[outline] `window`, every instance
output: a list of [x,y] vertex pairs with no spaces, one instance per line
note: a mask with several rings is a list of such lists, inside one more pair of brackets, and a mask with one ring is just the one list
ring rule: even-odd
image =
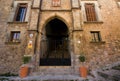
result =
[[11,34],[11,41],[14,42],[20,42],[20,31],[12,31]]
[[85,3],[85,7],[86,17],[87,21],[97,21],[96,16],[95,7],[94,3]]
[[24,22],[27,10],[27,4],[25,3],[19,3],[17,7],[17,8],[15,16],[14,21]]
[[101,14],[100,9],[100,4],[98,4],[98,1],[94,0],[87,1],[85,0],[86,1],[81,1],[81,9],[83,16],[84,22],[87,23],[87,22],[90,23],[88,22],[93,23],[95,22],[96,24],[98,22],[99,23],[103,23]]
[[52,6],[56,6],[54,7],[60,6],[60,0],[52,0]]
[[92,42],[100,42],[101,40],[100,32],[98,31],[91,31]]

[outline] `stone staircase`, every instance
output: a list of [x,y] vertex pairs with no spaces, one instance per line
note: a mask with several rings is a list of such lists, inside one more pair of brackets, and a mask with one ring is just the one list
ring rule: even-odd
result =
[[96,70],[95,71],[91,71],[90,76],[91,74],[94,78],[94,81],[120,81],[120,62],[117,62],[117,63],[107,66],[104,67]]
[[45,80],[50,81],[83,81],[84,79],[85,78],[81,78],[77,73],[76,75],[74,69],[71,69],[71,67],[66,67],[60,68],[56,67],[56,68],[51,67],[49,68],[45,69],[47,68],[40,68],[38,72],[31,73],[33,74],[31,75],[33,79],[35,79],[40,80],[40,79],[44,81],[44,80],[47,81]]
[[117,68],[119,68],[119,69],[113,69],[113,68],[105,70],[99,71],[98,70],[98,75],[102,77],[106,80],[113,81],[120,81],[120,69],[120,65],[118,66],[114,66]]
[[25,78],[15,77],[16,78],[12,78],[8,81],[12,80],[10,81],[120,81],[120,62],[107,66],[105,66],[102,68],[94,70],[91,71],[87,77],[88,78],[83,78],[78,75],[80,74],[76,74],[73,72],[75,71],[70,68],[66,68],[62,69],[58,68],[53,69],[53,68],[46,69],[44,68],[39,70],[41,71],[37,72],[31,73],[33,74]]
[[[46,68],[48,67],[41,68],[35,72],[32,73],[33,77],[35,75],[44,75],[42,74],[46,75],[48,74],[57,75],[62,75],[75,74],[75,70],[70,67],[64,67],[60,66],[62,67],[52,67]],[[78,71],[78,73],[79,73],[79,72]]]
[[66,67],[62,68],[56,67],[57,68],[51,67],[47,68],[49,67],[44,68],[46,67],[42,67],[37,70],[39,71],[34,72],[27,77],[23,78],[18,77],[14,78],[13,78],[10,80],[17,81],[84,81],[87,79],[80,77],[80,75],[79,74],[75,74],[74,70],[72,69],[70,68],[72,67]]
[[87,80],[76,75],[54,75],[48,74],[50,75],[43,75],[33,76],[29,76],[25,78],[20,78],[18,77],[11,80],[18,81],[83,81]]

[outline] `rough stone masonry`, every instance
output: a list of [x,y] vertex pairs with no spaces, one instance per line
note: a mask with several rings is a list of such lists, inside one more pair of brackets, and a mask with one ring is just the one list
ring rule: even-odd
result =
[[[75,74],[73,73],[79,74],[78,72],[80,64],[78,58],[80,54],[80,53],[84,52],[86,56],[87,60],[86,61],[86,66],[87,64],[89,70],[105,67],[103,66],[107,65],[120,61],[120,8],[120,1],[118,0],[106,0],[60,0],[60,4],[57,6],[52,4],[52,1],[56,1],[54,0],[0,0],[0,74],[3,74],[9,72],[17,74],[19,70],[19,67],[23,64],[23,60],[22,59],[24,55],[28,55],[35,56],[35,65],[36,69],[35,71],[43,72],[43,73],[47,71],[47,69],[49,74],[51,68],[64,69],[71,68],[73,72],[69,72]],[[66,67],[64,66],[40,66],[39,63],[41,55],[40,54],[42,50],[41,45],[41,41],[47,38],[46,31],[47,33],[46,25],[55,18],[59,19],[61,21],[66,24],[68,31],[69,46],[68,46],[71,58],[71,65]],[[93,3],[95,7],[95,10],[97,21],[93,21],[91,22],[86,20],[86,18],[85,3],[89,3],[87,4]],[[14,20],[15,16],[17,12],[19,2],[20,3],[27,4],[27,9],[25,18],[23,22],[17,21]],[[20,33],[20,41],[18,42],[11,41],[11,36],[12,36],[11,32],[16,32],[14,31],[19,31]],[[96,38],[97,37],[93,36],[91,32],[99,32],[101,40],[96,42],[92,40],[92,37]],[[29,41],[32,41],[32,48],[28,48],[28,45]],[[49,34],[54,34],[49,32],[51,31],[48,28]],[[34,35],[31,39],[30,34]],[[64,28],[63,30],[63,35],[64,33]],[[80,41],[80,43],[77,42]],[[53,72],[56,73],[58,72]]]

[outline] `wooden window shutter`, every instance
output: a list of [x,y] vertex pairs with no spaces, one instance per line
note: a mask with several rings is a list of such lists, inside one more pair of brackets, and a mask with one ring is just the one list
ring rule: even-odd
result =
[[85,6],[86,15],[87,21],[97,21],[95,9],[95,7],[94,3],[86,3]]

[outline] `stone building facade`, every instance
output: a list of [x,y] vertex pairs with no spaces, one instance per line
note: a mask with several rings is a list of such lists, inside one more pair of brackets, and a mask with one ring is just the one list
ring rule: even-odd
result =
[[0,0],[0,74],[9,72],[14,73],[18,73],[20,67],[23,63],[22,59],[24,55],[32,56],[33,58],[35,67],[34,72],[44,73],[48,73],[73,74],[79,74],[78,70],[80,65],[78,58],[81,53],[84,53],[86,57],[86,64],[90,70],[104,67],[104,66],[120,61],[120,13],[120,0],[109,0],[109,4],[107,0]]

